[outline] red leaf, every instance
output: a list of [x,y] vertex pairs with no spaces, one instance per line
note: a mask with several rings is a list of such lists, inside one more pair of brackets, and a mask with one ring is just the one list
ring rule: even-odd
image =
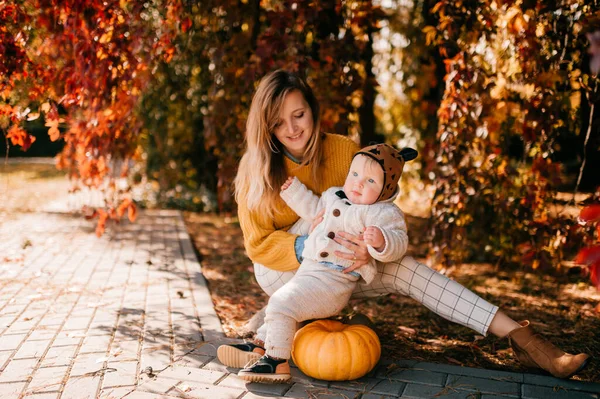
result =
[[594,222],[600,220],[600,204],[593,204],[595,205],[590,205],[583,208],[580,213],[579,218],[582,221],[587,223],[588,222]]
[[132,223],[135,222],[135,221],[137,217],[137,208],[135,204],[135,203],[132,202],[129,206],[128,209],[128,218]]
[[45,125],[45,126],[50,128],[48,131],[48,135],[50,136],[50,140],[53,142],[59,139],[60,137],[60,130],[58,129],[59,121],[58,119],[47,119]]
[[118,206],[117,211],[117,215],[119,219],[123,216],[126,210],[127,210],[131,203],[131,201],[130,199],[126,199]]
[[596,288],[596,289],[600,291],[600,262],[595,262],[589,266],[590,276],[590,280],[592,283]]
[[22,147],[23,151],[27,151],[33,142],[35,142],[36,138],[28,133],[23,129],[16,125],[13,125],[8,131],[6,137],[11,140],[13,145],[18,145]]
[[108,219],[108,213],[102,209],[98,209],[98,221],[96,229],[96,235],[99,237],[103,235],[105,231],[107,219]]
[[588,265],[600,262],[600,245],[594,245],[596,246],[587,247],[580,250],[575,258],[575,262],[579,264],[583,264]]
[[181,28],[183,33],[187,32],[187,31],[192,25],[192,21],[190,17],[186,18],[182,21],[181,22]]

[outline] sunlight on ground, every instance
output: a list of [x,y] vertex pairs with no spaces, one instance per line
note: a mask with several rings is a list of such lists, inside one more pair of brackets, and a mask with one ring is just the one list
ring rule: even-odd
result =
[[28,212],[41,210],[50,202],[68,194],[71,184],[67,178],[65,172],[57,170],[51,159],[45,159],[45,163],[37,163],[36,160],[11,163],[0,162],[0,212]]

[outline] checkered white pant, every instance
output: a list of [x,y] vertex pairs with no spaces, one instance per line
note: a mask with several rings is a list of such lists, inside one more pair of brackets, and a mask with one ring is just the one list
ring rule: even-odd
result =
[[[498,310],[497,306],[491,304],[458,283],[439,273],[409,256],[405,256],[401,261],[383,264],[378,262],[378,272],[373,282],[367,285],[358,284],[351,298],[362,298],[375,297],[392,293],[405,295],[414,299],[435,313],[449,320],[470,328],[483,335],[487,335],[488,328]],[[254,268],[257,281],[263,290],[270,296],[293,277],[296,271],[281,272],[270,269],[260,264],[255,263]]]

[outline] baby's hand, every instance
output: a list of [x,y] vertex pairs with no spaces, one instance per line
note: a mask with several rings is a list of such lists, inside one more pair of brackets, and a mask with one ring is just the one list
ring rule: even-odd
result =
[[374,226],[368,226],[365,230],[363,234],[364,242],[369,245],[376,249],[378,252],[382,252],[385,248],[385,240],[383,235],[380,229]]
[[281,187],[281,191],[285,191],[292,183],[294,179],[293,175],[292,177],[291,175],[284,183]]

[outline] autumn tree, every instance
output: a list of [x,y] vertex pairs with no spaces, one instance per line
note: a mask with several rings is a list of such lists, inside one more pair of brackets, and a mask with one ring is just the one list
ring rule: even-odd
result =
[[581,233],[573,217],[563,214],[555,205],[557,189],[564,185],[564,167],[556,158],[561,138],[585,135],[577,111],[586,98],[578,94],[582,88],[589,92],[597,83],[597,78],[583,72],[581,63],[586,47],[582,30],[585,17],[598,11],[599,4],[573,0],[567,4],[543,1],[503,2],[442,0],[436,3],[430,11],[435,17],[435,25],[425,28],[429,42],[437,47],[444,58],[445,70],[445,89],[438,113],[437,150],[434,182],[436,190],[432,211],[434,240],[444,261],[450,262],[474,256],[529,264],[536,268],[542,265],[557,265],[568,246],[578,243],[577,234]]
[[[369,1],[354,1],[324,0],[312,2],[250,0],[246,1],[210,1],[188,4],[182,11],[182,25],[186,27],[174,42],[176,49],[173,60],[159,68],[157,78],[144,100],[144,113],[148,116],[146,129],[149,175],[158,178],[164,200],[178,198],[192,202],[192,207],[210,207],[210,193],[215,193],[219,211],[227,212],[234,209],[231,185],[243,146],[246,117],[257,81],[268,72],[278,68],[286,68],[306,76],[320,98],[323,111],[322,130],[367,139],[374,136],[373,107],[376,84],[370,68],[372,36],[384,14]],[[201,191],[204,195],[186,194],[188,189]],[[182,148],[193,146],[195,154]],[[164,102],[165,92],[169,99],[169,104]]]
[[114,184],[115,178],[126,173],[129,162],[135,154],[140,125],[135,109],[138,99],[147,86],[156,60],[171,58],[174,50],[169,40],[178,28],[178,16],[181,5],[174,1],[126,2],[122,1],[25,0],[14,2],[0,2],[0,48],[3,54],[0,72],[2,87],[0,93],[0,126],[8,142],[26,149],[34,142],[32,136],[23,129],[23,121],[36,119],[42,115],[52,140],[63,139],[65,143],[64,149],[58,158],[58,167],[68,170],[70,176],[83,185],[107,190],[106,207],[94,213],[99,217],[98,233],[102,233],[106,219],[117,218],[128,210],[131,219],[135,219],[135,205],[125,192],[117,190]]

